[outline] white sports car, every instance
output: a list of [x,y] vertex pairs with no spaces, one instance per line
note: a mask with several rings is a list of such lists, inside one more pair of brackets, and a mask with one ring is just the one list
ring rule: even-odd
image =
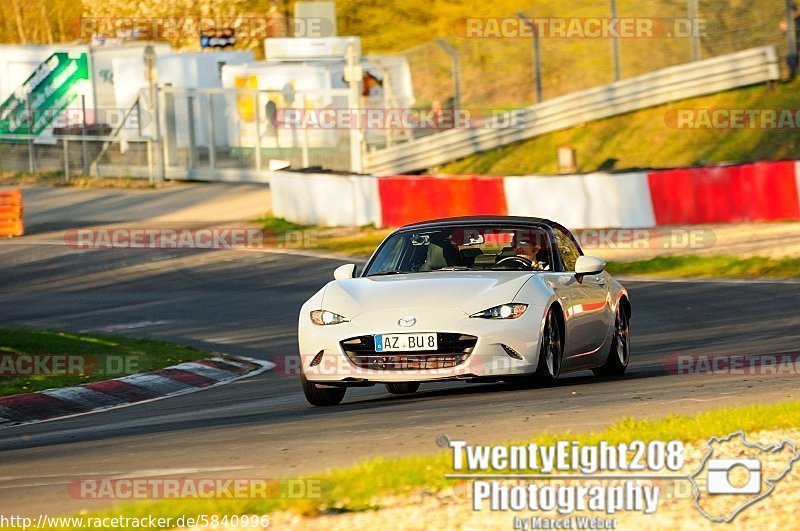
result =
[[584,255],[572,234],[565,227],[545,219],[514,217],[467,217],[429,221],[405,226],[387,236],[358,275],[353,263],[335,269],[333,279],[301,307],[298,332],[302,367],[301,381],[306,398],[313,405],[334,405],[341,402],[348,387],[384,383],[391,394],[415,393],[421,382],[449,380],[508,381],[514,379],[530,379],[544,385],[554,385],[562,373],[590,369],[602,375],[622,375],[629,363],[629,321],[631,310],[627,291],[606,272],[603,259]]

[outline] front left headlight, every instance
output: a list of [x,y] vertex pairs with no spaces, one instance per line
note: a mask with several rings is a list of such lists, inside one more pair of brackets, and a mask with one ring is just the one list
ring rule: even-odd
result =
[[315,310],[310,312],[312,322],[317,325],[332,325],[349,321],[346,318],[336,313],[325,310]]
[[489,308],[471,315],[469,317],[476,318],[499,319],[515,319],[521,316],[527,308],[527,304],[509,303]]

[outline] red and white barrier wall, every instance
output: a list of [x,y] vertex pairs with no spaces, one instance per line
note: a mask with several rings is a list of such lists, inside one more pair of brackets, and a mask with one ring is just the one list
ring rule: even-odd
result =
[[800,219],[800,161],[776,161],[736,165],[644,171],[625,173],[599,173],[559,176],[516,176],[512,177],[403,175],[382,177],[276,172],[271,181],[273,214],[298,223],[326,226],[398,226],[417,221],[445,217],[486,214],[528,216],[553,219],[571,228],[645,228],[662,225]]

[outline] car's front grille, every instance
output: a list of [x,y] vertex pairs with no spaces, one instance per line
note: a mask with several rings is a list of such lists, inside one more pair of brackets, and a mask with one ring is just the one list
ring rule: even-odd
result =
[[465,362],[472,352],[478,337],[456,333],[437,333],[438,349],[426,351],[388,352],[376,352],[373,335],[367,335],[346,339],[340,343],[349,360],[359,368],[375,370],[416,370],[450,368],[457,366]]

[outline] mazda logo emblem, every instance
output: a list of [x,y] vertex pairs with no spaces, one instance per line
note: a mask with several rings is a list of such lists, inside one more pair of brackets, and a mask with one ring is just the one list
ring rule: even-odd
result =
[[416,319],[413,317],[405,317],[398,320],[398,325],[402,327],[410,327],[412,326],[416,323]]

